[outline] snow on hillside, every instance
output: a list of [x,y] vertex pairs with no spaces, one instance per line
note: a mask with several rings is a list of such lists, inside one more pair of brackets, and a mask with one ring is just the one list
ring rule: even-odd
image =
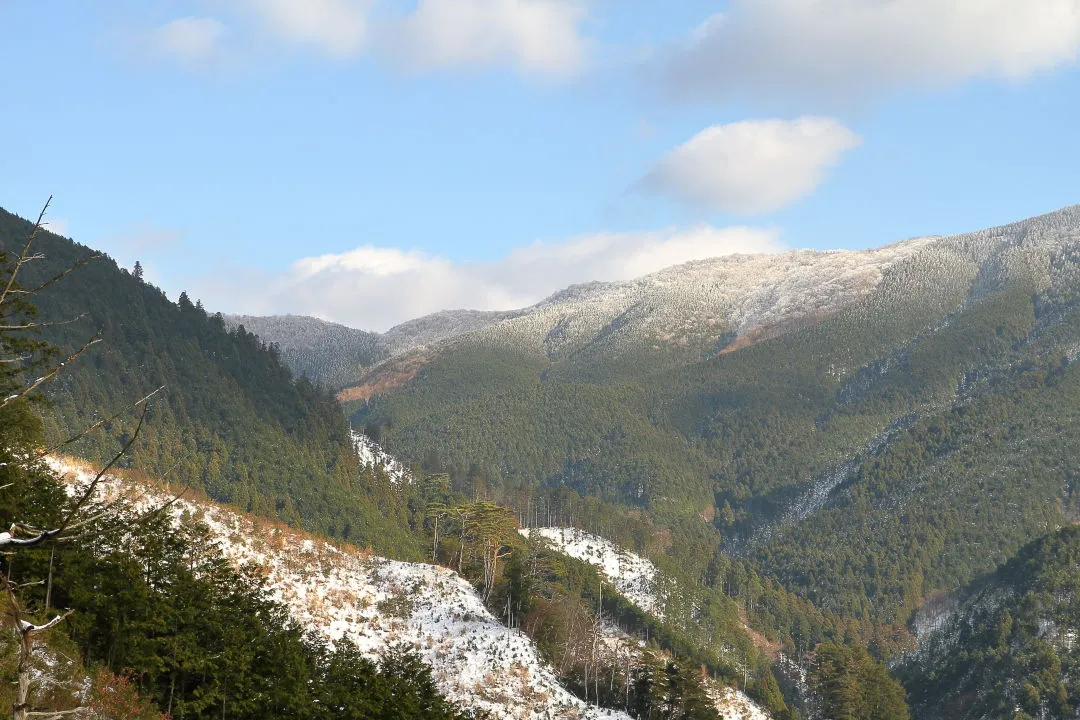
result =
[[706,683],[706,693],[715,706],[722,720],[769,720],[770,716],[743,692],[734,688],[718,686],[712,683]]
[[684,347],[791,325],[802,320],[825,317],[873,293],[889,270],[932,244],[933,239],[913,239],[875,250],[823,252],[804,250],[773,254],[728,256],[683,264],[630,281],[587,284],[568,288],[514,317],[483,327],[465,336],[475,342],[544,351],[550,357],[561,357],[587,344],[596,343],[615,353],[644,345],[659,348],[666,346]]
[[[663,620],[663,603],[660,590],[660,573],[652,562],[601,537],[575,528],[545,527],[521,529],[521,534],[529,539],[541,538],[558,551],[594,566],[609,579],[623,596],[641,610]],[[768,720],[769,715],[743,692],[708,681],[706,691],[723,720]]]
[[[446,695],[464,706],[486,710],[499,720],[628,720],[626,714],[589,707],[562,687],[529,638],[519,631],[507,629],[487,610],[470,584],[451,570],[435,566],[387,560],[348,546],[337,546],[271,522],[249,516],[208,501],[182,500],[172,505],[179,519],[183,515],[207,525],[225,555],[239,566],[256,566],[263,570],[274,595],[288,607],[295,620],[323,634],[332,642],[350,641],[375,660],[390,646],[403,644],[414,649],[432,667],[435,680]],[[137,487],[112,477],[106,493],[136,497],[146,506],[161,504],[166,498],[164,491]],[[83,483],[90,477],[78,462],[53,460],[53,468]]]
[[461,340],[492,346],[509,346],[565,359],[585,346],[592,346],[604,356],[643,348],[737,346],[868,303],[860,312],[874,312],[884,296],[923,297],[946,303],[958,293],[976,299],[1008,281],[1023,278],[1039,287],[1080,283],[1080,205],[1013,224],[962,235],[914,238],[875,249],[826,251],[796,250],[782,253],[726,256],[682,264],[629,281],[588,283],[569,287],[535,305],[456,336]]
[[397,485],[411,483],[413,479],[412,474],[408,468],[394,456],[388,453],[376,442],[362,433],[351,432],[352,442],[361,465],[373,468],[381,468],[387,475],[392,483]]
[[553,548],[571,557],[588,563],[596,567],[612,581],[619,593],[641,610],[663,620],[663,605],[658,592],[659,572],[649,560],[626,550],[603,538],[574,528],[547,527],[522,529],[521,534],[529,539],[539,537],[551,544]]
[[442,311],[409,321],[377,336],[306,317],[236,318],[281,347],[285,361],[297,372],[336,386],[359,380],[363,370],[381,361],[457,341],[516,348],[564,359],[589,345],[602,357],[649,347],[736,348],[855,307],[860,312],[876,310],[884,296],[953,302],[957,293],[975,300],[1010,279],[1024,278],[1043,288],[1053,285],[1073,286],[1080,281],[1080,205],[1013,224],[958,236],[917,238],[874,249],[825,251],[799,250],[771,254],[733,255],[691,262],[628,281],[588,283],[567,288],[530,307],[505,311]]

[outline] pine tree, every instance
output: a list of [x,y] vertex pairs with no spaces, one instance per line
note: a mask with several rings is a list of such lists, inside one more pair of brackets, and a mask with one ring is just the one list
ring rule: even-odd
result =
[[820,715],[831,720],[908,720],[909,714],[903,689],[882,664],[873,659],[866,650],[860,647],[847,647],[830,644],[818,645],[808,679],[812,697]]

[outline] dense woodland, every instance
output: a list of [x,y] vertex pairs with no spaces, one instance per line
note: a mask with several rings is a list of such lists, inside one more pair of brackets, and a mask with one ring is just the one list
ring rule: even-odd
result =
[[[559,520],[598,530],[623,524],[606,512],[613,507],[640,510],[672,535],[665,552],[690,576],[706,577],[717,553],[747,560],[760,572],[828,610],[871,623],[905,624],[923,593],[964,583],[1007,559],[1046,527],[1064,523],[1071,494],[1079,376],[1065,349],[1080,336],[1075,300],[1054,301],[1017,288],[981,299],[943,327],[896,350],[889,369],[868,384],[860,373],[843,382],[818,371],[852,319],[844,318],[660,376],[580,384],[547,378],[550,363],[541,358],[466,346],[450,350],[422,371],[406,389],[369,402],[353,417],[398,453],[450,474],[456,488],[506,502],[530,515],[530,508],[556,506]],[[845,355],[858,348],[857,337],[843,343]]]
[[[200,526],[191,522],[175,523],[165,507],[139,508],[97,497],[93,482],[71,494],[42,460],[46,419],[53,410],[37,391],[36,376],[50,377],[65,353],[41,339],[41,324],[50,322],[35,306],[43,276],[21,273],[42,250],[36,244],[28,254],[19,249],[0,254],[0,415],[0,517],[9,529],[0,537],[6,631],[0,635],[0,670],[6,681],[0,694],[18,718],[75,713],[101,718],[307,718],[462,719],[471,717],[441,699],[427,666],[405,650],[391,652],[376,665],[348,646],[333,649],[290,619],[284,607],[273,601],[259,574],[235,571]],[[109,433],[93,447],[109,451],[115,462],[137,445],[141,431],[163,418],[146,403],[128,437],[115,438]],[[317,395],[289,383],[288,376],[268,362],[298,402],[315,404]],[[238,335],[237,347],[253,357],[274,357],[248,336]],[[209,397],[188,395],[209,405]],[[196,312],[180,304],[180,313]]]
[[361,376],[364,370],[389,356],[389,349],[384,339],[375,334],[306,317],[283,316],[271,317],[245,316],[226,316],[225,321],[230,330],[241,326],[277,347],[281,361],[299,377],[306,377],[312,382],[327,388],[334,389],[345,385]]
[[[409,517],[400,499],[381,481],[358,468],[350,443],[347,424],[333,397],[304,380],[294,380],[274,349],[241,327],[228,331],[221,315],[211,315],[185,294],[173,303],[161,291],[102,256],[80,268],[35,297],[41,316],[59,324],[44,328],[42,337],[68,353],[99,332],[102,339],[45,389],[52,408],[45,416],[46,438],[53,444],[100,420],[108,420],[99,432],[90,435],[71,448],[87,458],[103,459],[133,428],[132,414],[110,417],[158,388],[139,445],[122,463],[160,477],[171,475],[219,500],[259,514],[404,557],[418,553],[409,531]],[[95,254],[90,249],[43,231],[36,242],[43,259],[25,266],[23,280],[29,287]],[[0,210],[0,249],[19,250],[32,229],[30,223]]]
[[975,583],[964,592],[959,612],[934,634],[925,649],[902,666],[902,672],[912,689],[912,703],[920,717],[939,718],[1003,717],[1060,719],[1074,716],[1080,701],[1080,692],[1075,681],[1080,665],[1080,649],[1077,644],[1076,625],[1080,612],[1080,528],[1073,526],[1033,542],[993,574]]
[[1076,464],[1080,439],[1080,373],[1075,362],[1080,339],[1080,314],[1075,251],[1044,240],[1076,232],[1065,215],[961,238],[890,269],[874,293],[829,317],[727,353],[706,348],[693,358],[684,347],[658,353],[653,346],[607,358],[589,345],[576,353],[547,354],[527,346],[465,337],[443,348],[406,386],[351,407],[353,421],[396,453],[449,476],[455,490],[515,507],[526,524],[570,524],[604,535],[653,558],[664,570],[737,601],[753,627],[800,658],[822,642],[869,648],[878,659],[895,659],[916,646],[910,623],[924,597],[961,588],[1007,561],[1028,543],[1077,518]]

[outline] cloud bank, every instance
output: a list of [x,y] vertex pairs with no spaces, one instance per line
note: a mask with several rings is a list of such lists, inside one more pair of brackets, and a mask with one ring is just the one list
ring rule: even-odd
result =
[[151,41],[160,54],[172,56],[185,63],[199,62],[224,49],[221,40],[226,27],[234,29],[230,54],[242,53],[253,37],[286,48],[301,48],[332,59],[345,60],[372,54],[406,71],[471,70],[508,66],[524,74],[554,77],[573,76],[587,65],[589,45],[580,28],[587,14],[583,0],[421,0],[407,12],[401,12],[398,3],[375,0],[221,0],[219,7],[229,23],[216,17],[192,17],[175,20],[153,29]]
[[805,117],[793,121],[775,120],[756,120],[709,127],[667,155],[641,181],[642,188],[650,192],[668,196],[695,207],[743,215],[763,214],[777,210],[813,192],[824,180],[828,169],[837,163],[844,153],[858,146],[862,140],[839,121],[831,118]]
[[367,0],[235,0],[236,4],[253,16],[266,34],[289,45],[308,46],[332,57],[347,58],[358,54],[364,47],[368,32],[368,18],[373,4]]
[[804,95],[846,100],[896,87],[936,87],[975,77],[1019,79],[1077,61],[1080,44],[1080,0],[802,0],[732,0],[726,13],[715,15],[696,30],[687,44],[674,53],[659,76],[664,88],[679,97],[722,101],[734,94],[754,97]]
[[444,309],[508,310],[528,306],[571,284],[599,280],[611,281],[630,279],[682,262],[734,253],[776,252],[783,249],[775,231],[739,227],[722,229],[700,226],[684,230],[671,229],[638,233],[607,233],[582,236],[558,243],[537,243],[514,250],[503,258],[488,263],[460,263],[421,252],[366,246],[344,253],[305,258],[294,262],[285,272],[275,275],[230,269],[212,277],[194,278],[188,284],[189,292],[213,309],[244,314],[306,314],[368,330],[385,330],[401,322]]
[[586,10],[576,2],[553,0],[422,0],[414,12],[390,27],[386,53],[411,70],[481,67],[506,64],[527,72],[549,75],[571,75],[583,69],[587,54],[586,43],[577,30]]

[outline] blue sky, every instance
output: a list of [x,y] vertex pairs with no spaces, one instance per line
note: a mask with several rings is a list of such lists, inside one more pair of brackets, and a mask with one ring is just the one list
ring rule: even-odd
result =
[[697,257],[791,247],[863,248],[917,235],[954,233],[1007,222],[1080,202],[1080,142],[1074,127],[1080,114],[1080,0],[896,0],[863,4],[842,0],[668,0],[139,0],[0,0],[0,205],[29,217],[51,193],[56,228],[129,264],[139,258],[170,297],[185,289],[220,311],[312,314],[372,330],[447,307],[505,308],[530,303],[572,282],[622,279]]

